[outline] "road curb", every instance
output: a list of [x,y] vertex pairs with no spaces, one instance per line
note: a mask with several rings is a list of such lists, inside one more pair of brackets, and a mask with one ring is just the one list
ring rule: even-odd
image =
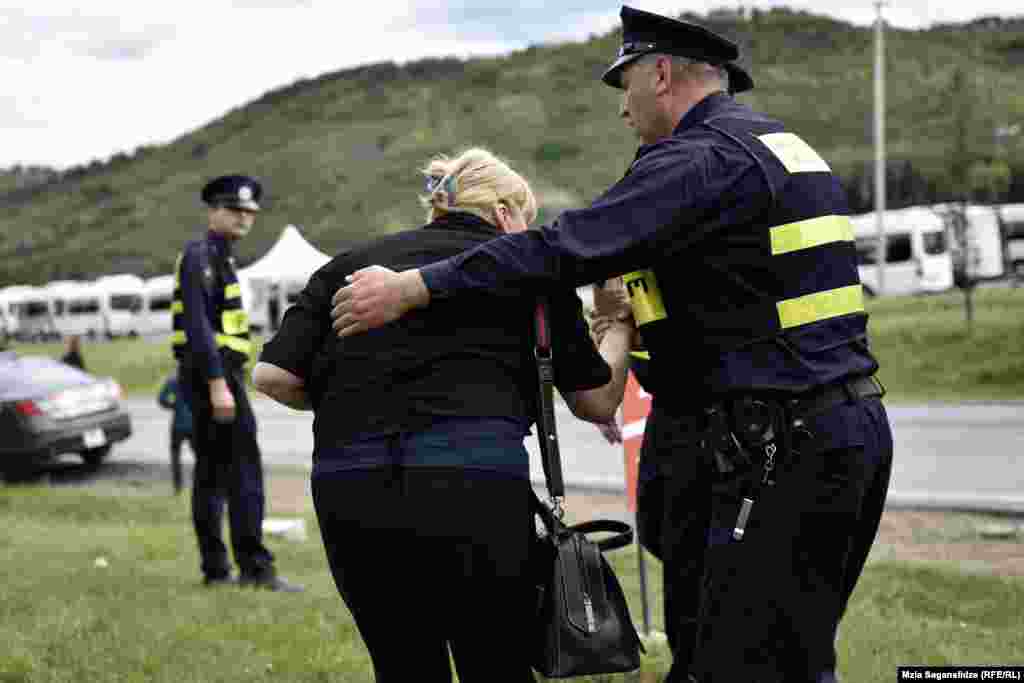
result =
[[[886,509],[918,509],[925,510],[966,512],[1018,517],[1024,517],[1024,496],[1002,495],[981,495],[968,492],[940,492],[936,493],[889,490],[886,501]],[[578,493],[619,494],[625,499],[624,482],[598,478],[578,478],[566,481],[567,493]],[[533,476],[530,482],[542,492],[545,486],[544,478]]]

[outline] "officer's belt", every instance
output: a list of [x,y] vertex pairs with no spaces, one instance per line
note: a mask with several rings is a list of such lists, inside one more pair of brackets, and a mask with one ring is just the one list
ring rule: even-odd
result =
[[788,411],[792,419],[805,419],[825,411],[837,405],[861,399],[884,396],[885,392],[884,387],[873,377],[867,376],[831,385],[796,398],[792,398],[786,401]]

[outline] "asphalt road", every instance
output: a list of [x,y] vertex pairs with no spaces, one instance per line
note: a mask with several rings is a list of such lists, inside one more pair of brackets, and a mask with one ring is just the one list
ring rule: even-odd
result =
[[[890,504],[1024,512],[1024,403],[889,405],[896,446],[890,497]],[[622,490],[624,483],[622,448],[608,445],[594,426],[578,421],[560,404],[558,422],[566,483],[570,485],[608,490]],[[252,397],[259,425],[259,439],[266,465],[309,467],[312,447],[312,415],[291,410],[259,396]],[[159,408],[154,400],[131,398],[125,401],[133,420],[133,436],[115,447],[109,462],[119,467],[134,464],[167,464],[169,413]],[[534,438],[526,440],[531,454],[531,469],[536,482],[544,479]]]

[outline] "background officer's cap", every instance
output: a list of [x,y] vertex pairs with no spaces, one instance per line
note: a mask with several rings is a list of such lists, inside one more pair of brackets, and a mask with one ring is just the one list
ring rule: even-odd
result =
[[753,81],[749,74],[735,62],[739,55],[739,50],[736,44],[704,27],[625,6],[620,11],[623,30],[623,43],[616,60],[603,75],[602,80],[611,87],[622,88],[621,73],[624,67],[645,54],[656,53],[675,55],[723,67],[728,71],[730,84],[729,89],[732,94],[753,89]]
[[213,208],[220,207],[239,208],[251,211],[259,211],[260,207],[258,203],[262,195],[262,186],[258,181],[250,177],[242,175],[224,175],[216,178],[207,183],[203,188],[201,194],[202,201]]

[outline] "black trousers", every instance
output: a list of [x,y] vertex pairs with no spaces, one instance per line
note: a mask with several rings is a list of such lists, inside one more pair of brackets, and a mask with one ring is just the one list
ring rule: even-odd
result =
[[392,466],[313,476],[312,492],[327,557],[339,592],[351,612],[372,659],[377,683],[409,682],[450,683],[449,650],[461,683],[523,683],[534,680],[526,651],[536,596],[525,577],[532,521],[529,505],[529,481],[470,477],[458,469]]
[[230,564],[226,547],[223,541],[223,511],[227,506],[233,555],[241,573],[248,576],[257,576],[273,571],[273,557],[262,541],[262,526],[265,506],[261,455],[256,438],[256,422],[245,388],[241,369],[230,369],[225,378],[236,402],[236,417],[232,423],[219,423],[214,420],[208,382],[203,373],[183,363],[179,373],[193,414],[193,447],[196,459],[193,476],[192,515],[201,557],[201,570],[207,577],[221,577],[230,573]]
[[779,469],[776,485],[759,491],[742,542],[731,539],[743,490],[742,479],[761,476],[760,469],[712,485],[711,513],[698,638],[693,668],[700,683],[719,683],[742,680],[754,683],[834,683],[836,631],[876,535],[885,503],[892,464],[892,436],[886,412],[878,398],[843,404],[806,421],[812,436],[799,445],[799,454]]
[[[183,486],[184,475],[181,460],[181,452],[183,443],[187,442],[192,444],[192,437],[190,432],[179,431],[172,426],[170,433],[170,459],[173,487],[175,492],[179,492]],[[189,446],[193,448],[193,455],[195,452],[194,447]]]
[[664,619],[667,639],[673,656],[673,666],[668,681],[686,681],[694,655],[701,596],[706,542],[710,516],[710,484],[703,461],[693,453],[704,426],[695,419],[684,419],[668,415],[660,409],[656,400],[647,420],[641,452],[638,488],[638,537],[643,546],[662,562]]
[[775,486],[759,490],[742,542],[731,537],[747,482],[761,474],[759,467],[722,478],[713,469],[710,453],[699,446],[703,426],[697,417],[667,416],[654,406],[647,427],[641,465],[638,530],[642,542],[663,561],[666,630],[674,662],[666,683],[682,683],[693,673],[701,683],[742,680],[753,683],[830,683],[834,680],[836,631],[876,536],[888,488],[892,461],[892,435],[884,408],[877,398],[838,406],[808,420],[812,437],[799,444],[799,454],[781,466]]

